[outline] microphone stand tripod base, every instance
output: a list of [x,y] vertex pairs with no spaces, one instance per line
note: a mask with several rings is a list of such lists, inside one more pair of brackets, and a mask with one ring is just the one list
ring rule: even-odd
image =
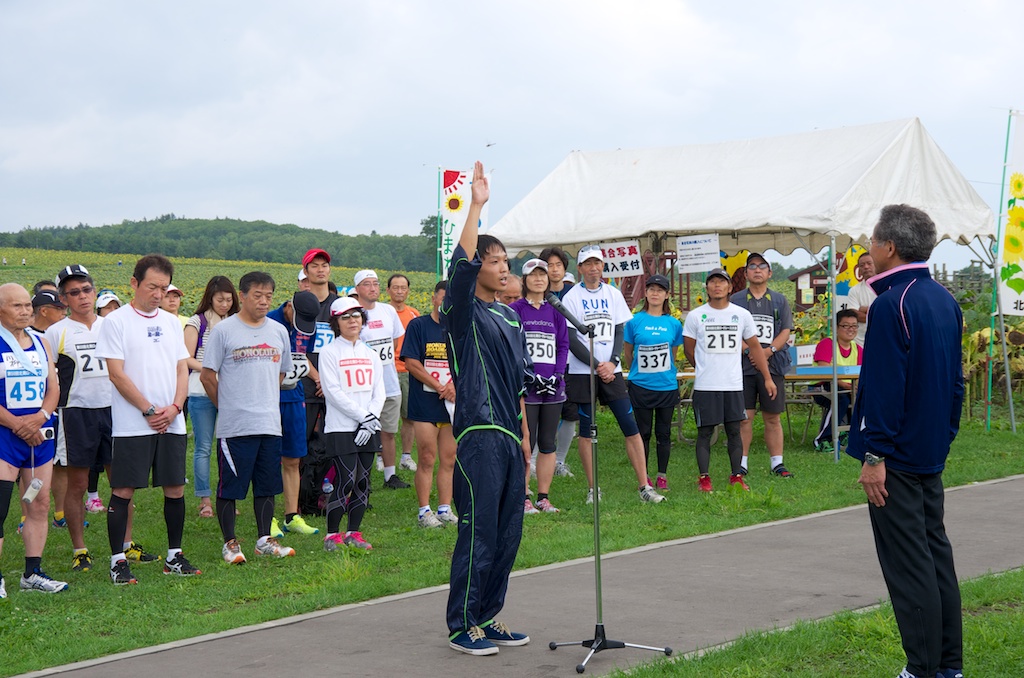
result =
[[584,673],[587,664],[596,653],[604,650],[630,648],[662,652],[667,656],[671,656],[673,651],[670,647],[656,647],[630,643],[608,639],[603,624],[599,623],[595,626],[594,637],[588,640],[558,643],[554,642],[549,643],[549,649],[553,650],[563,646],[573,646],[578,645],[591,648],[583,662],[576,666],[576,672],[580,674]]

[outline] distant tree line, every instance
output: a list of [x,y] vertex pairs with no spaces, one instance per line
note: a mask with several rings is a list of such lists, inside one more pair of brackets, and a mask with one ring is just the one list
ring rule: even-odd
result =
[[310,247],[321,247],[331,253],[334,266],[434,272],[436,257],[436,216],[421,220],[421,234],[398,236],[376,234],[349,235],[318,229],[309,229],[290,224],[275,224],[264,221],[244,221],[228,218],[206,219],[189,219],[167,214],[152,220],[132,221],[126,220],[119,224],[94,227],[83,224],[73,227],[64,226],[30,227],[15,233],[0,233],[0,246],[90,252],[143,254],[150,252],[160,252],[170,257],[260,261],[281,263],[298,262]]

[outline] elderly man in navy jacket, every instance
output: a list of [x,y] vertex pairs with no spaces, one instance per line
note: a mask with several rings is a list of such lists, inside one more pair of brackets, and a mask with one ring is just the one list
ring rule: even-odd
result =
[[926,262],[936,242],[936,227],[927,214],[906,204],[883,207],[871,241],[870,250],[877,272],[868,282],[879,296],[869,309],[865,351],[847,453],[863,462],[859,481],[866,492],[877,553],[899,627],[908,664],[899,678],[962,677],[962,626],[960,594],[950,544],[944,529],[942,473],[951,444],[958,431],[964,390],[961,357],[962,313],[949,291],[931,279]]

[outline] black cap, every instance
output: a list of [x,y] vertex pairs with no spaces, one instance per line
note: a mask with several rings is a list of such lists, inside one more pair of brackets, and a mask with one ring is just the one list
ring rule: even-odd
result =
[[756,258],[760,259],[769,266],[769,270],[771,270],[771,264],[764,255],[758,252],[749,252],[745,265],[749,265],[752,259]]
[[310,335],[314,334],[316,327],[316,320],[320,310],[320,303],[316,296],[311,292],[307,291],[299,291],[294,294],[292,302],[293,306],[293,323],[296,329],[303,334]]
[[646,281],[645,287],[648,287],[652,285],[657,285],[668,291],[670,290],[670,282],[666,277],[660,274],[656,274],[648,277]]
[[56,277],[55,282],[59,287],[66,279],[74,277],[88,277],[89,273],[85,267],[79,264],[75,264],[66,267],[59,272]]
[[713,269],[707,274],[705,283],[713,277],[717,276],[725,278],[727,281],[731,282],[731,278],[727,271],[723,268],[718,267]]
[[56,292],[49,290],[40,290],[32,299],[32,306],[34,310],[44,306],[51,305],[62,309],[67,307],[59,299]]

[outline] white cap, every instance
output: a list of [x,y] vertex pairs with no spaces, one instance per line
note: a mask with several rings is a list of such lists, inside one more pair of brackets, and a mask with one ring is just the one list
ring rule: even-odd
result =
[[378,279],[377,273],[373,270],[365,269],[357,272],[354,277],[354,285],[358,286],[362,282],[367,279]]
[[576,280],[573,274],[569,272],[566,272],[563,277],[563,281],[575,284]]
[[179,288],[172,284],[168,284],[167,293],[176,293],[180,295],[178,296],[183,296],[183,292]]
[[533,272],[535,269],[540,268],[547,272],[548,268],[548,264],[543,260],[536,257],[525,262],[522,268],[522,275],[526,276]]
[[338,297],[331,305],[330,310],[331,316],[338,316],[346,313],[354,309],[362,310],[362,306],[357,299],[348,296]]
[[96,303],[97,310],[102,309],[111,302],[117,302],[120,307],[121,302],[118,296],[113,291],[105,291],[98,296]]
[[577,256],[577,262],[582,263],[590,259],[596,258],[602,262],[605,262],[603,251],[599,245],[588,245],[581,248]]
[[307,279],[308,277],[304,269],[305,268],[300,268],[299,272],[298,273],[297,280],[300,282]]

